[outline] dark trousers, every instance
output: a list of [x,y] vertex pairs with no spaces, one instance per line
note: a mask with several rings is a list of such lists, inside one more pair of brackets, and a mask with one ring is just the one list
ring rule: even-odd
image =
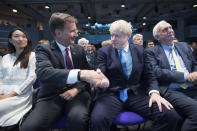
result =
[[15,125],[4,127],[0,127],[0,131],[19,131],[19,126],[17,125],[19,124]]
[[180,88],[182,89],[175,89],[177,90],[172,89],[168,89],[168,90],[164,95],[165,98],[173,105],[175,109],[183,118],[184,119],[183,124],[181,128],[182,131],[197,131],[197,97],[197,90],[195,88],[185,89],[187,90]]
[[20,131],[46,131],[51,128],[53,124],[57,122],[63,115],[66,115],[67,119],[66,124],[69,131],[86,131],[88,130],[88,126],[89,114],[88,116],[89,110],[90,100],[90,96],[88,92],[81,92],[83,93],[79,93],[76,97],[69,101],[64,100],[64,99],[59,96],[49,100],[39,101],[41,102],[36,103],[35,107],[25,120],[22,125],[20,129]]
[[153,104],[152,108],[149,108],[149,96],[141,95],[134,95],[133,93],[129,93],[128,96],[129,96],[128,100],[124,103],[119,99],[119,93],[116,94],[112,93],[106,93],[101,95],[101,96],[97,98],[95,105],[92,112],[91,121],[91,131],[110,131],[110,127],[115,118],[117,117],[119,113],[125,109],[139,114],[145,118],[148,119],[152,120],[154,123],[153,127],[153,131],[175,131],[179,120],[179,116],[175,110],[173,109],[169,110],[163,106],[162,108],[162,112],[160,112],[157,105]]

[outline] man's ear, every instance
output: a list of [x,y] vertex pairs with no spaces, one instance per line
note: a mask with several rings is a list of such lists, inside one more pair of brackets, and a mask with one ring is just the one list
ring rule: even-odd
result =
[[61,36],[61,32],[60,29],[56,29],[55,31],[55,35],[56,37],[60,37]]
[[132,34],[128,34],[128,41],[130,39],[131,35]]
[[159,35],[155,35],[155,37],[159,42]]

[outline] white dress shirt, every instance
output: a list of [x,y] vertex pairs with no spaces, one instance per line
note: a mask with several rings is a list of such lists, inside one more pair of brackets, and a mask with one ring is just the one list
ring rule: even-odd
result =
[[[69,84],[73,84],[77,82],[78,80],[78,76],[77,78],[78,74],[78,71],[79,73],[80,69],[71,69],[68,75],[66,83]],[[56,41],[57,44],[60,49],[62,54],[64,58],[65,69],[67,69],[66,64],[65,57],[66,59],[66,48],[68,48],[62,45]],[[73,66],[72,54],[71,56],[70,46],[68,46],[69,50],[69,55]]]

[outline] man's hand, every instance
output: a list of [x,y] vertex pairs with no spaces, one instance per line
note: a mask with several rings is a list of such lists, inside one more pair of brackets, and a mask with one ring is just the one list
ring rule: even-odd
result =
[[97,69],[96,72],[101,75],[102,75],[102,80],[101,78],[100,86],[98,87],[105,88],[109,87],[109,81],[107,77],[102,73],[100,69]]
[[13,92],[9,93],[11,94],[0,94],[0,100],[4,99],[18,95],[17,93]]
[[83,81],[85,81],[89,83],[94,85],[96,87],[106,88],[109,87],[109,81],[101,71],[97,69],[97,71],[91,70],[81,70],[80,73],[80,79]]
[[187,76],[187,80],[192,83],[196,84],[197,82],[197,72],[191,72],[193,73],[189,73]]
[[172,107],[173,109],[173,107],[168,101],[161,97],[158,93],[154,92],[150,94],[152,95],[151,96],[149,102],[149,107],[152,107],[152,103],[156,102],[158,106],[160,112],[162,112],[162,103],[169,111]]
[[73,88],[69,90],[68,90],[61,94],[59,95],[62,97],[67,100],[70,100],[74,98],[78,93],[78,89],[74,88]]

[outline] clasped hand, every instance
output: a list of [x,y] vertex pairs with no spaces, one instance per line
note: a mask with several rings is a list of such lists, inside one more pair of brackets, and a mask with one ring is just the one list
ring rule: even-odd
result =
[[110,84],[108,79],[100,70],[100,69],[95,70],[97,71],[91,70],[81,70],[81,80],[84,81],[85,81],[91,84],[96,87],[105,88],[109,87],[109,83]]
[[18,95],[14,92],[9,93],[11,94],[0,94],[0,100],[4,99]]
[[197,84],[197,72],[191,72],[193,73],[189,73],[187,76],[187,80],[192,83]]

